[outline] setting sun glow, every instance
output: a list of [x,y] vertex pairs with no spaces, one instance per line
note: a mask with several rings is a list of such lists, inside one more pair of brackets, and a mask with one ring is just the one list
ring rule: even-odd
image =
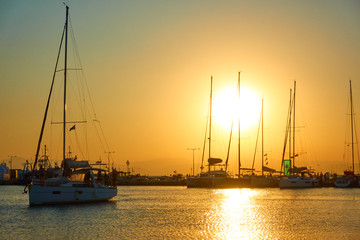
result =
[[259,119],[261,108],[261,100],[254,91],[248,88],[242,87],[240,90],[240,102],[238,96],[238,91],[236,87],[228,87],[223,90],[219,93],[214,95],[213,112],[213,116],[215,121],[221,126],[226,129],[230,129],[232,121],[234,121],[234,128],[237,127],[237,122],[240,115],[240,125],[241,129],[246,129],[252,126],[257,124]]

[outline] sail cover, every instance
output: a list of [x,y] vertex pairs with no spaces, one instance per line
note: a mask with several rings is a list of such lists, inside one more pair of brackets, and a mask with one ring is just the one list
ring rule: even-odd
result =
[[214,165],[215,164],[223,162],[222,161],[222,159],[218,158],[209,158],[208,161],[209,165]]
[[262,170],[267,172],[274,173],[276,172],[276,170],[265,166],[264,167],[263,165]]
[[89,163],[87,162],[89,161],[78,161],[71,159],[67,159],[65,160],[66,162],[66,166],[69,168],[79,168],[90,167]]
[[307,167],[297,167],[293,166],[295,167],[289,169],[289,172],[293,173],[297,173],[306,172],[307,171]]

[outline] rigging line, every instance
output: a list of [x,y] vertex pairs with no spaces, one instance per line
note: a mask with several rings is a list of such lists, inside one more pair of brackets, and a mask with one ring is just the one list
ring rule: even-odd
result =
[[[208,126],[209,118],[207,115],[206,120],[205,134],[203,146],[202,158],[201,165],[200,169],[201,167],[201,173],[204,167],[203,165],[205,153],[206,143],[207,136]],[[210,106],[207,108],[210,109]]]
[[[66,121],[66,123],[87,123],[87,121]],[[63,122],[53,122],[52,120],[51,124],[63,124]]]
[[47,114],[49,106],[52,93],[52,90],[54,85],[56,73],[56,70],[58,65],[61,48],[63,41],[65,31],[65,27],[64,27],[60,43],[59,49],[55,66],[55,71],[54,69],[53,77],[47,103],[44,115],[44,117],[42,125],[39,139],[36,153],[34,162],[33,169],[35,169],[38,159],[39,153],[40,148],[43,135],[43,132],[45,127],[45,123],[47,118]]
[[[104,151],[109,150],[109,145],[105,136],[104,131],[100,122],[97,118],[93,102],[91,97],[90,90],[87,83],[84,71],[82,71],[81,77],[79,73],[78,74],[78,78],[82,80],[81,84],[85,86],[78,89],[85,89],[86,87],[86,92],[90,102],[92,113],[93,114],[95,119],[98,123],[98,127],[94,124],[96,131],[97,134],[100,141],[101,147],[102,147]],[[80,65],[80,69],[82,69],[82,65],[79,52],[76,41],[72,26],[70,21],[71,28],[70,26],[71,34],[74,45],[74,51],[76,55],[76,59],[75,63]],[[90,113],[89,109],[87,109],[87,106],[84,102],[84,108],[86,111],[82,113],[85,118],[87,110]],[[83,91],[83,93],[78,94],[82,96],[83,100],[81,102],[82,104],[84,100],[85,102],[85,95]],[[80,84],[80,82],[77,83]],[[105,147],[104,145],[105,142]]]
[[[101,147],[102,147],[102,151],[105,152],[107,150],[105,146],[104,148],[104,145],[101,139],[101,136],[97,127],[95,123],[95,122],[99,122],[94,120],[93,123],[93,125],[96,131],[95,131],[98,137]],[[99,125],[101,128],[100,124]]]
[[[77,87],[75,87],[72,81],[68,81],[71,83],[69,85],[71,86],[72,92],[76,93],[77,91],[77,94],[74,94],[74,102],[77,102],[79,109],[78,109],[81,114],[82,118],[85,119],[86,119],[86,106],[84,102],[85,100],[83,95],[84,95],[81,91],[81,87],[78,85],[80,85],[79,81],[76,81],[77,85]],[[71,96],[69,93],[69,97],[68,102],[70,102],[71,101],[70,96]]]
[[[353,123],[353,128],[355,140],[355,142],[353,142],[353,145],[356,145],[356,156],[359,166],[359,173],[360,171],[360,167],[359,150],[358,138],[357,131],[356,118],[354,116],[356,115],[354,111],[355,107],[354,108],[354,103],[352,103],[352,110],[353,108],[352,114],[352,118],[351,116]],[[354,172],[355,175],[355,166],[353,170]]]
[[[73,143],[72,137],[71,139],[70,134],[68,130],[66,133],[67,138],[67,142],[70,150],[70,147],[74,147],[73,148],[71,153],[73,153],[77,151],[78,150],[74,148],[77,146]],[[69,154],[68,158],[71,158],[70,151],[69,149],[69,153],[67,154]]]
[[[82,82],[85,87],[77,88],[80,89],[85,89],[86,87],[86,92],[89,99],[92,111],[92,115],[93,114],[95,119],[99,124],[99,126],[101,134],[99,133],[99,129],[94,125],[101,145],[104,151],[107,149],[109,150],[109,146],[103,130],[99,120],[97,120],[97,116],[95,110],[89,87],[87,83],[84,71],[81,71],[81,76],[80,73],[76,72],[77,76],[78,74],[78,79],[82,79],[81,84]],[[82,70],[83,69],[81,60],[78,47],[77,44],[70,17],[69,18],[71,37],[72,41],[74,46],[73,46],[76,59],[75,60],[76,67],[77,67]],[[86,118],[87,106],[84,102],[84,106],[85,112],[84,111],[82,116]],[[85,102],[85,93],[80,93],[79,96],[82,96],[83,101],[79,100],[82,104],[84,100]],[[102,139],[103,139],[105,143],[106,146],[104,146],[101,140]],[[91,112],[88,109],[89,113]],[[77,83],[80,84],[80,82]]]
[[231,125],[231,129],[230,133],[229,142],[227,156],[225,166],[225,171],[227,171],[229,157],[230,151],[231,142],[233,129],[233,124],[234,120],[233,118]]
[[[67,68],[66,70],[69,71],[80,71],[84,69],[79,68]],[[58,69],[60,70],[56,70],[56,72],[61,72],[65,71],[65,69]]]
[[346,166],[347,169],[348,165],[348,148],[347,148],[350,143],[351,143],[349,139],[350,137],[349,131],[346,130],[351,129],[350,126],[350,120],[351,116],[349,119],[350,114],[347,113],[350,111],[350,95],[348,98],[346,114],[345,129],[344,143],[343,156],[343,162],[345,162]]
[[101,124],[100,121],[98,121],[100,129],[104,139],[106,146],[108,151],[110,151],[110,149],[105,135]]
[[[303,127],[299,125],[295,127],[295,132],[297,128],[298,129],[305,129],[302,131],[298,131],[297,138],[300,142],[301,151],[306,153],[306,157],[302,159],[304,163],[308,164],[310,158],[310,161],[314,164],[318,164],[318,158],[316,152],[315,150],[314,152],[314,145],[312,140],[311,131],[311,125],[309,124],[308,123],[304,109],[305,109],[303,103],[301,96],[301,92],[297,91],[297,105],[297,109],[302,113],[297,115],[297,116],[301,115],[300,121],[301,119]],[[298,117],[298,121],[299,123],[299,119]]]
[[252,170],[253,168],[252,172],[253,174],[255,161],[256,155],[257,147],[259,135],[260,129],[261,124],[262,116],[260,116],[258,129],[257,134],[257,136],[255,145],[254,158],[253,156]]
[[[285,136],[284,141],[284,145],[282,157],[281,166],[280,171],[282,171],[284,164],[285,156],[287,141],[289,135],[289,131],[290,125],[289,127],[291,116],[291,110],[292,104],[291,106],[292,98],[292,92],[290,88],[290,100],[289,104],[287,120],[286,125]],[[285,173],[285,168],[284,171]]]
[[79,147],[78,146],[78,151],[79,151],[83,159],[86,160],[85,156],[82,150],[79,139],[78,138],[77,130],[75,130],[75,138],[76,142]]
[[[358,141],[357,130],[355,120],[356,120],[354,117],[354,125],[355,139],[356,143],[357,157],[358,162],[359,166],[359,173],[360,171],[360,166],[359,151],[359,146]],[[355,171],[354,169],[354,173],[355,175]]]
[[[80,57],[79,51],[77,45],[75,37],[75,33],[74,35],[73,30],[70,18],[69,17],[70,25],[70,30],[72,34],[71,34],[74,45],[74,51],[76,54],[77,59],[80,66],[80,69],[82,69],[82,63]],[[90,94],[90,90],[87,83],[84,71],[82,71],[83,79],[87,92],[91,106],[93,113],[96,119],[96,114],[94,106],[93,101]]]
[[[81,72],[75,72],[76,76],[76,80],[78,96],[77,100],[79,104],[82,117],[87,120],[88,112],[91,113],[90,112],[86,103],[86,97],[87,95],[90,100],[91,106],[93,114],[94,115],[96,115],[95,112],[92,102],[92,101],[89,89],[87,86],[85,74],[83,70],[82,64],[74,32],[72,25],[71,18],[70,21],[70,30],[71,34],[70,34],[73,45],[73,53],[75,67],[82,70]],[[84,140],[85,144],[85,149],[88,154],[89,145],[88,147],[87,131],[85,130]],[[101,140],[98,131],[97,133],[98,137]],[[95,127],[97,131],[99,130]],[[102,148],[104,149],[103,145]],[[86,89],[87,91],[84,90]],[[86,92],[87,94],[84,93]]]
[[[75,37],[75,34],[72,26],[72,22],[70,17],[69,16],[70,34],[73,51],[72,50],[74,61],[75,69],[78,70],[82,70],[80,71],[75,73],[76,75],[76,81],[79,99],[78,100],[79,104],[82,114],[83,118],[86,119],[86,107],[85,100],[84,87],[82,87],[83,84],[86,80],[83,69],[80,56]],[[89,99],[91,99],[90,93],[89,95]]]
[[61,97],[63,97],[59,93],[63,92],[61,90],[63,86],[57,82],[54,83],[54,87],[53,94],[54,94],[53,99],[54,99],[51,103],[51,121],[55,121],[53,120],[57,117],[55,113],[56,113],[58,108],[59,104],[61,104]]
[[[73,54],[75,69],[78,70],[82,70],[83,68],[81,62],[80,56],[76,41],[71,19],[69,16],[70,34],[73,50],[72,52],[75,54]],[[78,87],[77,89],[79,98],[78,99],[79,104],[82,114],[83,118],[86,119],[86,112],[84,112],[83,102],[85,101],[84,93],[83,90],[84,88],[80,86],[83,84],[81,84],[84,80],[85,79],[81,73],[83,73],[83,71],[80,72],[76,72],[76,83]]]
[[[75,37],[71,21],[70,24],[71,37],[73,45],[74,53],[73,58],[74,56],[74,61],[75,67],[76,67],[82,70],[83,69],[80,56],[79,51]],[[84,84],[82,84],[85,78],[84,75],[84,71],[80,71],[82,72],[76,72],[77,81],[76,82],[78,86],[79,94],[83,100],[85,99],[83,90],[84,88],[79,86],[81,86]],[[82,102],[82,100],[79,101]]]
[[79,51],[77,45],[76,38],[75,40],[75,35],[73,30],[72,23],[70,16],[69,17],[70,29],[71,35],[70,33],[73,42],[74,52],[78,61],[79,62],[75,61],[75,63],[79,63],[80,68],[82,69],[82,65],[80,56]]

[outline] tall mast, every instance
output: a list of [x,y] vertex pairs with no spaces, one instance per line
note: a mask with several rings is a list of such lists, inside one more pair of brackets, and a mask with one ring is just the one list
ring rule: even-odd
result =
[[353,132],[353,128],[354,124],[353,119],[353,109],[352,94],[352,90],[351,79],[350,81],[350,103],[351,111],[350,116],[351,114],[351,144],[352,160],[352,170],[354,173],[355,175],[354,164],[354,149]]
[[37,147],[34,164],[32,168],[33,169],[37,168],[36,167],[39,155],[40,148],[42,140],[44,130],[48,111],[53,88],[58,65],[61,49],[61,48],[63,41],[65,28],[62,33],[60,44],[59,48],[56,62],[51,85],[50,90],[45,110],[43,121],[41,129]]
[[57,68],[59,61],[60,54],[64,36],[65,28],[64,26],[64,29],[62,33],[60,44],[59,48],[56,62],[51,85],[50,90],[45,110],[43,121],[41,129],[37,147],[34,164],[32,170],[36,169],[37,161],[38,161],[39,153],[43,135],[44,130],[47,117],[48,109],[49,109],[50,101],[55,80],[56,72],[57,72]]
[[[290,104],[289,121],[288,127],[289,137],[289,159],[291,160],[292,158],[292,141],[291,143],[292,137],[292,114],[293,104],[293,100],[292,89],[290,89]],[[290,167],[293,167],[293,161],[291,161],[291,165]]]
[[[288,138],[290,139],[291,138],[290,133],[291,118],[292,100],[292,89],[290,89],[290,98],[288,110],[288,115],[286,125],[285,133],[284,144],[282,158],[281,167],[280,169],[282,170],[284,165],[284,171],[285,173],[285,168],[284,163],[286,150],[288,139]],[[290,143],[291,143],[289,139],[289,160],[291,160],[291,155],[290,151],[291,147]]]
[[[67,74],[67,50],[68,32],[68,16],[69,8],[70,7],[66,6],[66,13],[65,32],[65,54],[64,73],[64,97],[63,116],[63,159],[65,164],[65,157],[66,159],[65,153],[66,155],[66,148],[65,150],[66,145],[65,141],[66,137],[65,138],[66,128],[66,92]],[[64,163],[64,167],[65,169],[65,165]]]
[[265,175],[263,174],[264,160],[264,136],[263,132],[264,134],[263,127],[263,100],[262,98],[262,102],[261,115],[261,121],[262,137],[262,175]]
[[240,76],[241,72],[238,72],[238,94],[239,106],[238,127],[238,177],[240,178],[241,161],[240,160],[240,139],[241,141],[240,136],[240,117],[241,111],[240,106],[241,108],[240,101]]
[[[212,122],[212,90],[213,78],[211,75],[211,81],[210,98],[210,108],[209,125],[209,160],[211,157],[211,136],[212,126],[211,128]],[[210,163],[209,165],[209,172],[210,170]]]
[[293,139],[293,143],[292,141],[293,145],[293,167],[295,167],[295,155],[296,157],[295,148],[295,102],[296,86],[296,81],[294,81],[294,88],[293,105],[293,137],[292,135]]

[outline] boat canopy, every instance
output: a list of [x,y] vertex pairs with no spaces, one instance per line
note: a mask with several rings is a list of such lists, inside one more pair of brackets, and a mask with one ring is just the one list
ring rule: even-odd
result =
[[297,167],[293,166],[295,167],[289,169],[289,172],[294,173],[308,172],[307,171],[307,167]]
[[354,171],[348,170],[344,170],[344,175],[350,176],[354,176]]
[[90,167],[89,163],[87,162],[89,161],[77,161],[73,159],[65,159],[66,165],[69,168],[83,168]]
[[97,168],[87,167],[79,169],[77,169],[72,173],[85,173],[91,171],[95,172],[96,171],[105,172],[103,173],[108,172],[110,171],[106,169]]
[[263,165],[262,170],[267,172],[274,173],[276,172],[276,170],[265,166],[264,167]]
[[208,161],[209,165],[214,165],[218,163],[221,163],[222,161],[222,159],[218,158],[209,158]]

